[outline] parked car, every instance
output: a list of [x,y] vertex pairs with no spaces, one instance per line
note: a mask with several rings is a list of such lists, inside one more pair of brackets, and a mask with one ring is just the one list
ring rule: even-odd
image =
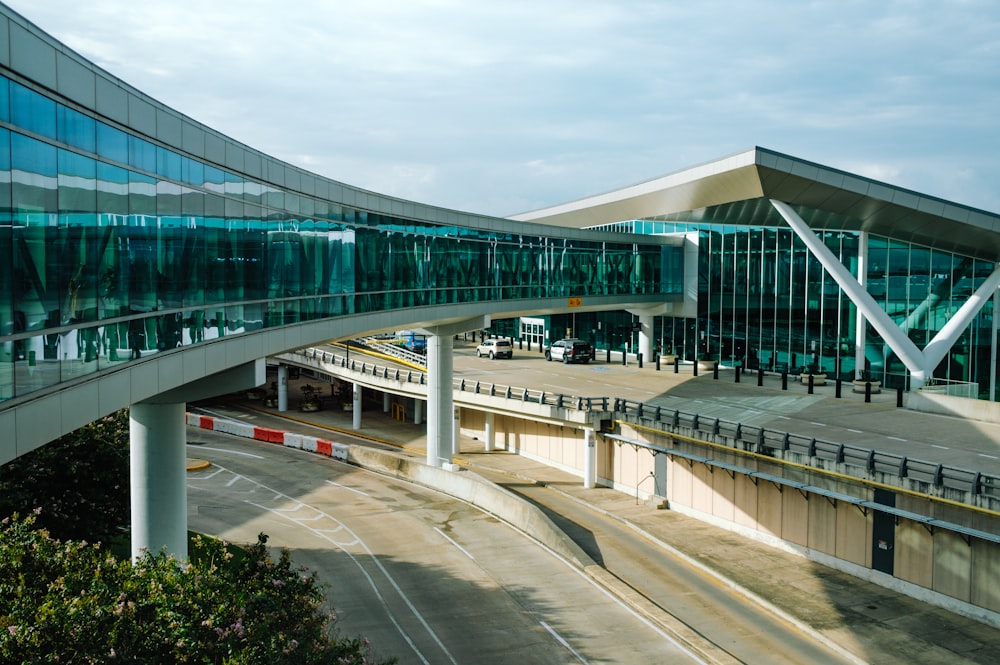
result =
[[584,363],[588,363],[593,356],[593,352],[589,343],[579,339],[571,338],[555,341],[546,351],[545,356],[546,360],[550,361],[555,360],[560,360],[564,363],[579,362]]
[[491,359],[498,358],[512,358],[513,354],[513,347],[510,341],[505,339],[486,339],[478,346],[476,351],[477,357],[487,356]]

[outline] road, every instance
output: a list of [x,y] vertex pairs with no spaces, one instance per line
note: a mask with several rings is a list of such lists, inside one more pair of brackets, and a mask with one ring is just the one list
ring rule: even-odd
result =
[[317,571],[331,589],[330,597],[341,635],[366,635],[382,656],[398,656],[401,663],[496,663],[527,662],[543,664],[592,663],[703,662],[659,628],[644,620],[575,568],[505,524],[471,506],[428,489],[381,476],[330,459],[203,430],[189,429],[189,453],[212,463],[208,469],[188,473],[189,528],[236,542],[254,541],[259,532],[268,533],[270,545],[292,548],[295,561]]
[[710,418],[716,418],[851,445],[1000,476],[1000,424],[897,409],[895,392],[878,394],[871,404],[864,404],[862,396],[850,394],[850,386],[843,386],[843,398],[835,400],[833,383],[817,388],[812,396],[790,378],[788,391],[781,390],[780,376],[768,375],[763,387],[756,387],[757,375],[745,375],[740,384],[735,384],[732,370],[723,370],[715,381],[710,371],[693,378],[689,365],[676,375],[670,365],[658,371],[648,362],[641,371],[636,364],[605,363],[602,353],[590,364],[568,365],[545,361],[541,353],[515,348],[513,360],[476,359],[474,343],[455,341],[454,375],[468,380],[530,388],[584,397],[618,397]]
[[542,486],[520,483],[497,474],[479,473],[537,505],[593,559],[664,611],[670,613],[741,662],[779,665],[841,663],[845,660],[793,626],[764,611],[758,606],[662,547],[644,538],[618,520],[597,512],[557,491]]
[[[268,534],[272,545],[292,548],[296,561],[316,570],[331,587],[332,603],[342,635],[366,635],[383,655],[397,655],[402,663],[592,663],[705,662],[660,627],[670,622],[650,623],[592,581],[588,576],[505,524],[471,506],[431,490],[306,453],[199,429],[189,429],[190,454],[213,462],[208,469],[188,474],[189,527],[237,542],[252,541],[260,531]],[[551,491],[528,485],[512,488],[543,507],[594,558],[625,583],[721,648],[715,662],[844,663],[808,638],[626,528]]]

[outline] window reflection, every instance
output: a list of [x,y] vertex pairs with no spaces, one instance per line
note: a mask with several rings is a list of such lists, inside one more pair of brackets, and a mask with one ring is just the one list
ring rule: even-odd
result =
[[9,259],[0,263],[0,397],[6,399],[180,347],[266,327],[382,309],[500,299],[680,292],[683,286],[683,248],[608,242],[590,243],[452,227],[378,214],[271,186],[200,162],[61,105],[39,93],[0,77],[0,116],[23,131],[0,130],[0,169],[15,175],[0,182],[0,253]]

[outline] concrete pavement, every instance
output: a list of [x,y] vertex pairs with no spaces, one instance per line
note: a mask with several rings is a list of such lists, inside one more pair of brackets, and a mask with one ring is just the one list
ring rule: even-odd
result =
[[[901,594],[669,510],[656,510],[631,496],[606,488],[584,489],[580,478],[503,450],[486,453],[481,442],[463,437],[456,463],[469,469],[498,473],[521,482],[526,480],[544,485],[630,525],[636,532],[685,558],[734,589],[778,613],[788,621],[849,652],[864,663],[995,663],[1000,649],[1000,630],[915,600]],[[424,426],[400,422],[377,410],[365,410],[360,431],[352,431],[352,414],[330,410],[305,414],[256,408],[244,403],[218,403],[205,406],[216,414],[251,422],[260,426],[346,441],[349,436],[389,445],[422,461],[425,457]],[[880,418],[905,418],[907,413],[879,404]]]

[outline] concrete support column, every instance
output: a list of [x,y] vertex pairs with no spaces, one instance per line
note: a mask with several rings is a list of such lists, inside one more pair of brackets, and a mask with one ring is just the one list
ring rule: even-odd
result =
[[451,452],[453,456],[458,454],[460,451],[460,407],[454,405],[453,412],[453,422],[452,435]]
[[160,404],[140,403],[130,405],[131,546],[132,560],[140,558],[146,550],[155,554],[162,550],[184,561],[187,557],[186,445],[185,402]]
[[391,396],[389,392],[383,392],[383,413],[390,414],[391,400]]
[[997,346],[998,318],[1000,318],[1000,291],[994,292],[993,299],[992,331],[991,340],[990,385],[990,401],[996,401],[997,377],[997,369],[996,371],[998,345]]
[[451,463],[451,456],[446,447],[452,443],[454,421],[453,410],[453,338],[448,335],[432,335],[427,338],[428,396],[427,433],[427,462],[429,466],[440,467],[444,463]]
[[424,401],[418,398],[414,398],[414,424],[419,425],[423,424],[423,407]]
[[485,439],[484,443],[486,452],[493,452],[495,445],[495,414],[491,412],[487,412],[485,415]]
[[277,384],[278,412],[284,412],[288,410],[288,367],[285,365],[278,365],[278,377]]
[[596,483],[596,434],[594,429],[590,428],[584,428],[584,487],[589,489],[595,487]]
[[654,317],[650,314],[643,313],[638,316],[640,327],[638,334],[638,344],[637,353],[641,353],[645,362],[653,362],[653,337]]
[[362,425],[362,386],[357,383],[353,383],[353,396],[352,409],[353,421],[352,425],[354,430],[360,430]]
[[[859,372],[866,368],[866,339],[867,321],[861,308],[857,308],[855,336],[855,379]],[[868,257],[868,232],[860,232],[859,237],[858,260],[858,270],[857,279],[860,286],[865,289],[866,282]]]

